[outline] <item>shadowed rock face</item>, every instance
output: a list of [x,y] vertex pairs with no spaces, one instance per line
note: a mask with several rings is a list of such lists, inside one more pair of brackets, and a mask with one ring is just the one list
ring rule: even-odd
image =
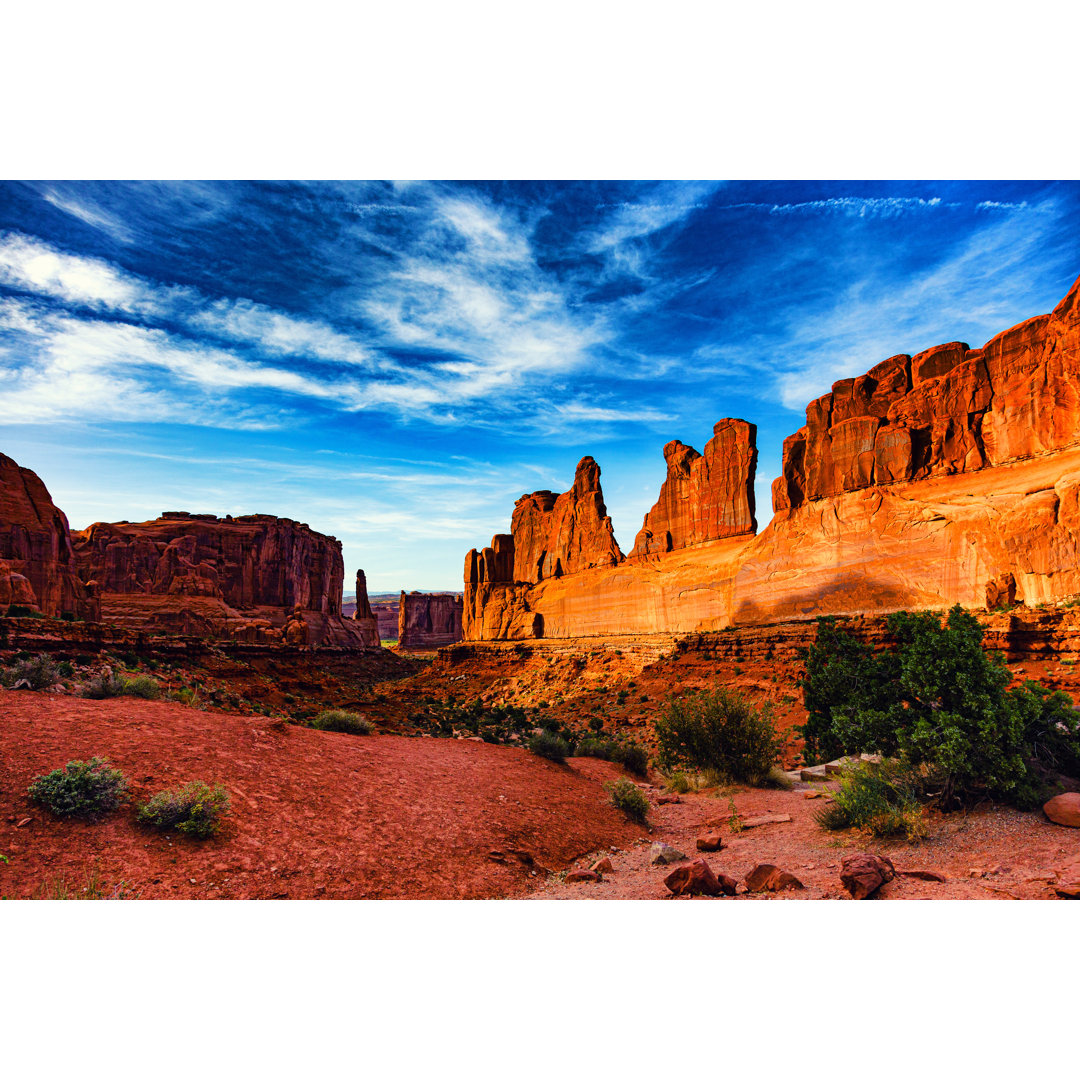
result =
[[807,424],[784,442],[783,475],[773,483],[774,510],[781,511],[818,499],[877,485],[976,471],[1061,449],[1076,443],[1080,429],[1080,315],[1077,284],[1051,314],[1034,317],[1000,334],[978,350],[954,341],[912,356],[898,354],[857,378],[838,381],[830,392],[807,406]]
[[703,455],[675,439],[663,448],[668,472],[656,504],[645,516],[643,526],[636,539],[631,557],[666,552],[713,540],[756,533],[754,482],[757,457],[756,426],[740,419],[723,419],[715,425],[713,438],[707,443]]
[[54,504],[44,484],[33,471],[21,467],[11,458],[0,453],[0,604],[18,604],[36,608],[47,615],[59,616],[67,612],[80,619],[96,620],[99,614],[93,588],[87,589],[78,573],[67,518]]
[[402,591],[399,604],[398,641],[401,648],[423,648],[452,644],[461,640],[463,602],[462,597],[451,593],[435,594]]
[[[1001,333],[977,351],[954,341],[919,354],[893,356],[856,379],[844,380],[807,408],[807,425],[785,441],[783,475],[773,485],[776,514],[761,534],[752,535],[753,502],[740,493],[753,482],[753,425],[723,421],[703,456],[676,441],[665,447],[669,475],[628,560],[523,577],[521,571],[549,566],[534,544],[518,559],[518,509],[513,536],[496,537],[491,547],[466,559],[465,638],[471,640],[719,630],[734,623],[765,623],[832,614],[866,614],[961,605],[976,608],[1017,600],[1033,605],[1080,594],[1080,280],[1054,311]],[[531,498],[555,510],[549,492]]]
[[222,634],[255,640],[284,638],[292,644],[378,645],[378,635],[363,588],[364,618],[347,620],[341,617],[343,566],[340,542],[293,521],[262,514],[220,519],[212,515],[171,512],[146,523],[97,523],[73,535],[75,556],[82,573],[100,584],[104,620],[118,624],[179,633]]

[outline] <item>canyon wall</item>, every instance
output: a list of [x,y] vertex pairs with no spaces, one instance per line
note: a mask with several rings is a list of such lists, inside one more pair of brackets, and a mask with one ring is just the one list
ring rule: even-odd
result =
[[1032,605],[1080,594],[1080,280],[1055,310],[1000,333],[979,350],[958,342],[884,361],[859,378],[843,380],[807,407],[807,423],[784,443],[783,474],[773,484],[775,515],[763,532],[753,536],[754,427],[742,421],[721,421],[703,456],[676,441],[664,448],[669,474],[628,558],[555,574],[526,576],[514,555],[518,541],[516,510],[511,535],[495,536],[492,547],[466,557],[465,639],[480,640],[719,630],[727,626],[833,614],[870,614],[906,608],[993,607],[1017,600]]
[[449,593],[426,593],[402,591],[399,604],[398,643],[400,648],[432,648],[457,642],[462,639],[462,625],[463,601],[460,595]]
[[[293,521],[265,515],[218,518],[213,515],[167,512],[156,520],[139,523],[97,523],[72,535],[76,562],[84,578],[98,582],[102,620],[118,625],[172,633],[233,637],[248,640],[279,640],[302,645],[378,646],[378,633],[363,590],[364,617],[345,620],[341,613],[343,566],[340,542]],[[358,591],[365,584],[358,574]]]
[[83,583],[91,579],[81,576],[74,557],[71,534],[66,516],[54,504],[46,487],[33,471],[21,467],[11,458],[0,453],[0,606],[20,605],[54,617],[64,616],[94,621],[100,616],[95,587]]

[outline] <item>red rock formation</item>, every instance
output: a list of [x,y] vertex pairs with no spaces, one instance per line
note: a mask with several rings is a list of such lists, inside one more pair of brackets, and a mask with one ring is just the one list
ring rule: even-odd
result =
[[1080,439],[1080,279],[1052,313],[1031,319],[996,336],[976,351],[959,341],[940,345],[913,356],[899,355],[888,359],[858,378],[842,380],[807,407],[807,424],[784,442],[783,475],[773,483],[774,510],[786,510],[811,501],[871,486],[979,470],[1069,447]]
[[974,352],[956,341],[916,355],[892,357],[859,378],[838,382],[831,393],[808,406],[806,427],[785,441],[784,474],[773,486],[777,512],[765,531],[699,542],[691,506],[705,470],[690,448],[669,444],[669,478],[629,560],[552,576],[521,577],[506,570],[518,535],[466,560],[465,640],[709,631],[740,623],[764,623],[829,614],[873,614],[902,609],[995,606],[1015,600],[1034,605],[1080,595],[1080,280],[1052,313],[1023,322]]
[[592,457],[585,457],[577,465],[573,486],[569,491],[557,496],[549,491],[540,491],[521,497],[516,503],[512,518],[514,561],[513,581],[535,582],[578,572],[589,567],[617,565],[623,557],[615,540],[600,486],[600,468]]
[[354,607],[351,618],[362,626],[365,636],[372,640],[374,644],[380,644],[381,640],[379,624],[369,601],[366,583],[366,574],[361,568],[356,571],[356,589]]
[[450,593],[429,594],[416,592],[407,593],[402,590],[399,605],[398,642],[400,648],[430,648],[459,642],[462,637],[463,598],[459,595]]
[[36,474],[0,453],[0,604],[18,604],[35,608],[50,616],[69,614],[77,618],[97,621],[99,614],[93,590],[88,590],[77,570],[67,518],[54,504],[48,490]]
[[706,444],[704,455],[676,440],[664,446],[667,475],[656,504],[645,516],[643,526],[636,539],[631,557],[670,551],[712,540],[756,533],[754,481],[757,457],[756,426],[740,419],[723,419],[714,426],[714,437]]
[[76,560],[83,574],[96,580],[101,590],[104,619],[119,624],[171,632],[263,639],[280,638],[288,622],[287,638],[292,644],[378,645],[378,637],[373,618],[346,620],[341,617],[343,566],[340,542],[290,520],[260,514],[218,520],[214,515],[171,512],[144,523],[97,523],[73,535]]

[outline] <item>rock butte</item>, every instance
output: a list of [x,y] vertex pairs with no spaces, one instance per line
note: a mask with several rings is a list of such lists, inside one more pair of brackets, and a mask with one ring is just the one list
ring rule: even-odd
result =
[[1080,279],[1052,313],[1027,320],[974,349],[958,341],[883,361],[860,378],[843,380],[807,407],[807,424],[784,442],[782,475],[773,484],[774,517],[756,536],[753,496],[757,428],[743,420],[720,420],[703,455],[675,440],[664,447],[668,475],[627,559],[618,550],[603,503],[599,467],[591,457],[580,462],[572,489],[561,496],[541,491],[517,500],[510,533],[497,535],[489,548],[470,552],[465,561],[464,639],[472,641],[718,630],[737,623],[773,622],[829,614],[876,614],[904,608],[993,607],[1015,599],[1031,605],[1080,593],[1077,546],[1080,535]]
[[100,613],[95,587],[86,585],[77,567],[67,518],[54,504],[46,487],[33,471],[21,467],[9,457],[0,453],[0,605],[17,604],[48,615],[97,620]]
[[462,596],[450,593],[426,593],[401,591],[398,611],[398,642],[400,648],[429,648],[456,643],[462,639]]
[[357,610],[353,619],[342,618],[341,608],[344,571],[340,542],[294,521],[263,515],[218,518],[213,515],[169,512],[154,520],[140,523],[97,523],[72,535],[76,563],[85,579],[95,581],[100,592],[102,620],[116,625],[175,634],[230,637],[254,641],[283,641],[288,644],[377,647],[380,639],[368,602],[363,572],[357,575]]

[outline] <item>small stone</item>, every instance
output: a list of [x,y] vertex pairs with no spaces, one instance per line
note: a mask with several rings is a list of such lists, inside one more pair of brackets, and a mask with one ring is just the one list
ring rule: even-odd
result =
[[743,828],[751,828],[770,824],[787,823],[792,821],[791,815],[770,813],[741,819]]
[[661,842],[654,842],[650,848],[650,864],[655,865],[663,865],[685,860],[689,857],[671,845]]
[[821,791],[817,790],[808,790],[803,793],[803,799],[816,799],[821,797]]
[[567,883],[575,883],[598,882],[602,879],[599,874],[590,870],[580,869],[569,872],[565,879]]
[[723,842],[720,833],[711,833],[697,837],[696,842],[696,847],[698,851],[707,852],[715,852],[720,851],[723,847]]
[[16,828],[21,828],[31,823],[32,819],[31,817],[26,817],[18,821]]
[[681,802],[680,796],[676,793],[665,793],[658,796],[657,801],[658,805],[676,804]]
[[594,872],[598,874],[610,873],[614,873],[614,867],[610,859],[605,857],[596,861],[590,868]]

